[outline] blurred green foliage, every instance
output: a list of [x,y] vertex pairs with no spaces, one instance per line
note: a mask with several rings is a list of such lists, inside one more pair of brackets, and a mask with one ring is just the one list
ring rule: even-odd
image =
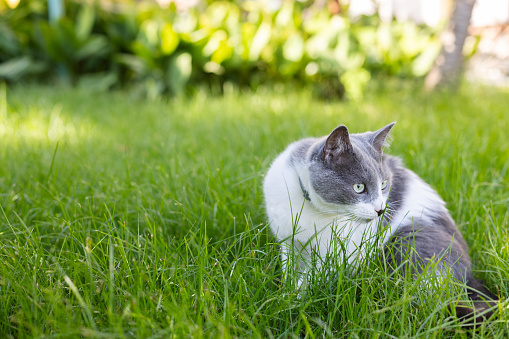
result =
[[103,90],[128,83],[138,88],[147,96],[158,96],[165,93],[178,94],[192,90],[193,86],[205,84],[215,90],[221,90],[226,82],[254,87],[265,82],[294,81],[298,83],[315,83],[318,93],[324,96],[342,96],[345,91],[349,97],[355,99],[361,97],[367,83],[373,76],[381,73],[403,77],[422,76],[428,71],[440,47],[438,39],[431,29],[410,23],[394,22],[382,23],[377,16],[363,17],[354,21],[343,15],[331,15],[326,8],[319,8],[304,2],[285,1],[279,9],[271,10],[259,1],[234,2],[220,1],[201,4],[184,12],[178,11],[173,4],[164,10],[156,2],[65,2],[65,16],[56,22],[48,22],[46,1],[24,0],[15,8],[9,8],[4,0],[0,0],[0,77],[12,81],[28,78],[46,79],[56,76],[73,84],[97,90]]

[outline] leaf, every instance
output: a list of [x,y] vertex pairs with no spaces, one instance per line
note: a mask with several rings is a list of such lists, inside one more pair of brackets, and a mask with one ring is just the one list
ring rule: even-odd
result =
[[90,35],[95,21],[95,8],[87,4],[83,4],[80,9],[77,16],[75,29],[77,38],[78,40],[83,41],[87,39]]
[[220,46],[222,41],[226,40],[228,37],[227,33],[223,30],[219,30],[215,32],[214,32],[207,43],[204,47],[203,49],[203,53],[205,56],[209,56],[213,54]]
[[306,52],[311,58],[315,59],[319,57],[330,49],[334,47],[338,40],[338,36],[343,33],[347,32],[347,28],[343,18],[335,16],[318,33],[308,38],[305,44]]
[[103,92],[108,90],[118,82],[118,75],[114,72],[104,73],[106,72],[99,72],[101,73],[96,73],[84,75],[79,79],[78,83],[78,87],[85,90],[89,92]]
[[47,57],[53,61],[61,62],[66,59],[65,55],[60,45],[59,40],[59,35],[56,28],[51,27],[47,22],[40,22],[39,25],[40,32],[42,36],[41,43],[44,49],[47,54]]
[[42,62],[34,62],[31,58],[27,56],[11,59],[0,64],[0,78],[12,80],[17,80],[21,78],[26,75],[32,74],[39,73],[47,69],[47,65]]
[[282,27],[284,28],[295,27],[293,20],[294,5],[294,1],[285,1],[282,6],[277,15],[276,14],[275,22],[276,26]]
[[253,23],[247,22],[243,22],[240,27],[241,31],[241,42],[238,47],[238,53],[243,60],[249,60],[250,48],[250,46],[256,32],[257,27]]
[[304,52],[304,41],[298,33],[294,32],[283,44],[283,54],[284,58],[290,61],[297,62],[301,60],[303,56]]
[[82,44],[77,38],[74,24],[69,18],[61,18],[59,21],[48,26],[45,33],[46,34],[48,50],[53,60],[60,62],[69,63],[76,61],[76,53]]
[[26,71],[30,65],[31,61],[29,57],[25,56],[24,57],[13,59],[0,64],[0,78],[4,78],[12,80],[19,79]]
[[188,13],[185,15],[177,15],[175,19],[174,25],[179,27],[178,33],[183,34],[190,34],[196,30],[197,28],[198,21],[198,17],[192,13]]
[[183,34],[181,35],[181,39],[187,42],[189,42],[195,45],[205,44],[207,38],[209,35],[206,29],[200,29],[195,31],[188,34]]
[[17,7],[20,2],[20,0],[6,0],[7,4],[10,7],[8,8],[15,9]]
[[358,100],[362,99],[365,89],[371,77],[370,73],[366,70],[362,68],[356,69],[351,69],[347,71],[341,75],[341,81],[345,88],[346,93],[348,97],[353,100]]
[[[17,38],[12,28],[0,21],[0,53],[7,53],[11,55],[19,55],[20,43]],[[8,56],[6,55],[1,55],[0,60]]]
[[169,60],[167,68],[167,84],[174,94],[179,95],[184,91],[186,85],[190,78],[192,71],[192,58],[191,54],[187,53],[180,53]]
[[395,47],[394,40],[393,30],[391,30],[390,24],[384,23],[378,27],[377,32],[377,44],[379,47],[382,53],[387,53],[390,51]]
[[101,57],[107,54],[109,50],[108,40],[103,36],[91,36],[87,41],[78,51],[77,49],[75,56],[76,60],[80,60],[88,58],[97,57]]
[[147,74],[149,72],[149,68],[144,58],[139,57],[134,55],[126,54],[116,54],[113,60],[119,64],[127,66],[130,70],[137,74],[142,76]]
[[412,66],[412,71],[415,76],[422,76],[428,73],[432,66],[436,58],[440,52],[441,47],[441,43],[437,40],[428,44],[428,48],[427,48],[413,61]]
[[159,23],[154,20],[145,20],[141,25],[138,40],[144,44],[151,47],[156,47],[160,44],[159,29]]
[[179,45],[180,39],[178,34],[174,32],[173,27],[170,23],[166,23],[163,28],[161,34],[161,50],[163,54],[169,55],[173,53]]
[[207,26],[213,28],[219,28],[223,26],[223,22],[227,16],[230,11],[234,10],[235,5],[226,1],[214,1],[208,5],[204,16],[199,19],[202,20],[201,26]]
[[219,47],[214,52],[211,57],[212,61],[218,64],[220,64],[224,61],[231,58],[233,54],[233,49],[228,43],[226,40],[222,40],[224,41],[221,41]]
[[153,50],[149,48],[143,43],[137,40],[133,42],[132,43],[130,47],[130,48],[135,55],[143,58],[147,60],[151,60],[156,56]]
[[252,61],[257,61],[259,58],[262,51],[265,46],[269,43],[271,35],[271,25],[267,22],[263,22],[258,29],[251,43],[249,53],[249,59]]
[[403,26],[404,32],[401,32],[401,38],[399,44],[401,47],[401,51],[404,56],[408,58],[412,58],[418,55],[421,51],[425,50],[428,43],[429,38],[425,35],[421,34],[417,29],[415,25],[412,25],[407,23],[407,24]]

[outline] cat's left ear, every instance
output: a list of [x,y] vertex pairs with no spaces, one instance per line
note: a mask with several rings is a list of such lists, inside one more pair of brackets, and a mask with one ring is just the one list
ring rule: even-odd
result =
[[373,132],[373,136],[372,143],[375,150],[381,154],[384,146],[389,146],[389,139],[391,138],[388,138],[390,132],[392,128],[396,123],[397,122],[393,122],[375,132]]

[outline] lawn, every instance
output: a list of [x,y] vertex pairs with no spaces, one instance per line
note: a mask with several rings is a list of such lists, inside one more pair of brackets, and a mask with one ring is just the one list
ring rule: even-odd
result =
[[458,95],[425,95],[406,82],[380,82],[359,102],[325,102],[314,99],[309,90],[280,87],[260,89],[255,93],[228,88],[224,96],[215,97],[200,91],[188,99],[141,100],[129,92],[96,93],[61,87],[19,85],[0,90],[0,337],[126,337],[311,337],[507,337],[509,333],[507,303],[502,303],[496,320],[473,333],[463,328],[446,311],[448,302],[458,297],[451,291],[423,294],[412,281],[389,279],[383,265],[374,259],[357,275],[345,274],[349,269],[339,264],[333,279],[311,286],[309,293],[299,296],[282,278],[277,243],[268,230],[263,205],[262,179],[273,158],[291,142],[303,137],[325,135],[339,124],[346,124],[352,133],[376,129],[396,120],[390,154],[401,156],[405,164],[433,186],[444,199],[470,247],[475,275],[504,301],[509,295],[509,135],[508,90],[471,86],[464,87]]

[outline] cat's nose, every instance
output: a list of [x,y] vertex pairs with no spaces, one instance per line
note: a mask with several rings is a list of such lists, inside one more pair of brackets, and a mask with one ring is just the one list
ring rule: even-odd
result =
[[375,210],[375,211],[379,217],[383,214],[383,209],[379,209],[381,210]]

